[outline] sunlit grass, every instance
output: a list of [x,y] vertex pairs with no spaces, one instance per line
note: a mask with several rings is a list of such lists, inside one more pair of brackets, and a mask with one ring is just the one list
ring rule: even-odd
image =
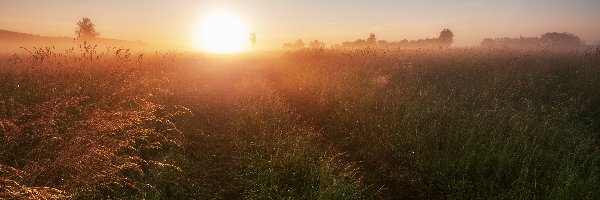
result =
[[0,58],[0,183],[0,198],[151,198],[174,199],[244,198],[307,199],[467,199],[479,198],[532,199],[595,199],[600,197],[599,107],[600,103],[600,51],[592,48],[578,51],[485,49],[428,49],[298,50],[275,57],[248,55],[229,57],[192,53],[134,53],[125,49],[101,48],[85,44],[80,47],[64,51],[48,48],[30,50]]

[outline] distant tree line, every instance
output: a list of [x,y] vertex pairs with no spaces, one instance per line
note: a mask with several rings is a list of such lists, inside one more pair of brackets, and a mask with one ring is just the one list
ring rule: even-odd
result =
[[[292,50],[295,49],[301,49],[306,47],[306,44],[301,40],[303,39],[298,39],[298,40],[292,43],[284,43],[283,46],[284,49]],[[308,45],[309,48],[314,48],[321,49],[326,47],[326,44],[323,42],[318,40],[314,40],[308,43]]]
[[509,38],[486,38],[481,42],[481,46],[486,48],[497,47],[522,48],[574,48],[583,46],[584,44],[579,37],[573,34],[566,32],[562,33],[554,32],[550,32],[543,34],[539,37],[529,37]]
[[[375,48],[387,48],[391,47],[412,48],[434,48],[449,47],[453,42],[454,35],[451,30],[447,29],[443,29],[440,33],[439,38],[430,38],[414,40],[410,40],[405,39],[400,41],[396,41],[378,40],[374,33],[370,33],[368,38],[364,39],[358,39],[354,41],[349,41],[338,44],[333,45],[330,47],[341,48],[366,48],[370,47]],[[283,44],[283,48],[289,50],[306,48],[306,44],[300,39],[296,40],[298,41]],[[326,44],[324,42],[317,40],[309,42],[308,47],[313,48],[325,48]]]
[[301,49],[305,47],[305,43],[301,40],[303,39],[299,39],[294,42],[292,43],[284,43],[283,46],[284,49]]
[[443,29],[440,33],[439,38],[429,38],[414,40],[410,40],[404,39],[400,41],[377,40],[376,35],[372,33],[369,36],[366,40],[362,39],[358,39],[352,42],[343,42],[341,45],[342,48],[360,48],[373,47],[384,48],[395,47],[412,48],[410,47],[426,48],[449,47],[453,42],[454,35],[451,30],[447,29]]

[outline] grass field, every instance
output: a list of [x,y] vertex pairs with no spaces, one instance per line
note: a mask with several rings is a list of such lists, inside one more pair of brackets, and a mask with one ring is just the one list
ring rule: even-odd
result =
[[541,49],[530,50],[461,48],[447,49],[383,49],[337,50],[310,49],[267,55],[251,53],[235,56],[219,56],[196,53],[166,52],[139,53],[121,49],[96,47],[87,44],[69,50],[43,49],[27,49],[0,58],[0,198],[51,198],[211,199],[600,199],[600,49],[555,50]]

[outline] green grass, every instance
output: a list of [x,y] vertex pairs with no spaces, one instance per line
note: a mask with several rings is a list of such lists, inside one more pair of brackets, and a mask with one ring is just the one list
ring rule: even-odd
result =
[[0,198],[41,197],[163,199],[528,199],[595,199],[600,198],[600,78],[600,50],[591,48],[578,50],[450,49],[427,49],[303,50],[285,53],[279,56],[245,55],[237,57],[218,57],[198,54],[170,52],[145,55],[110,48],[105,50],[85,44],[82,48],[61,52],[50,48],[0,57],[0,183],[7,186],[0,190]]

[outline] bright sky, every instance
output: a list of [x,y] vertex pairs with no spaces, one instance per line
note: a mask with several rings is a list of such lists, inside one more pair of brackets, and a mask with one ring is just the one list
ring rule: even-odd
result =
[[194,33],[205,15],[215,10],[227,10],[234,13],[245,21],[252,32],[256,32],[258,40],[258,47],[280,47],[283,42],[290,42],[300,38],[306,41],[318,39],[330,44],[367,37],[372,32],[376,34],[378,39],[394,40],[436,37],[443,28],[449,28],[455,33],[455,45],[477,45],[484,37],[501,37],[538,36],[546,32],[570,32],[579,36],[588,43],[600,41],[600,0],[451,0],[421,0],[417,1],[399,0],[325,0],[228,0],[214,1],[192,0],[102,0],[0,0],[0,29],[52,36],[74,36],[75,23],[83,17],[90,17],[101,37],[131,40],[140,40],[148,43],[190,46],[195,37]]

